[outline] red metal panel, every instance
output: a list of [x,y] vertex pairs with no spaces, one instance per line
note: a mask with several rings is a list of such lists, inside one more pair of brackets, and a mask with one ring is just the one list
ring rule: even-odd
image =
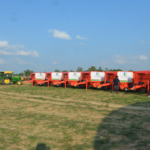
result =
[[138,91],[143,90],[141,89],[147,90],[147,95],[149,91],[150,76],[150,70],[146,70],[148,71],[136,71],[135,74],[134,81],[134,85],[131,89],[130,87],[130,90],[134,90],[137,89]]

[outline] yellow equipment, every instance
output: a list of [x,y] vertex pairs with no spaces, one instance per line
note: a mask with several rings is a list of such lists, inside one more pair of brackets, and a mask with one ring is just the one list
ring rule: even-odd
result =
[[1,71],[1,73],[8,74],[12,74],[14,72],[12,71]]

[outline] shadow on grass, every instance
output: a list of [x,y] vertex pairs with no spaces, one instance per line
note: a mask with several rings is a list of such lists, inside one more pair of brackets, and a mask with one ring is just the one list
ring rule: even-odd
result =
[[41,143],[37,144],[37,145],[35,150],[50,150],[50,147],[47,147],[45,143]]
[[97,130],[97,133],[94,140],[94,150],[116,150],[114,149],[121,150],[129,150],[133,149],[144,150],[149,150],[150,148],[150,102],[148,101],[146,102],[141,102],[130,105],[111,112],[107,117],[105,117],[99,126]]

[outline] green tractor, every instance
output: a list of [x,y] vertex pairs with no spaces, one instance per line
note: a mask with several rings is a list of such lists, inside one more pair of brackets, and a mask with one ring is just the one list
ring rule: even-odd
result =
[[0,83],[2,83],[4,85],[10,85],[12,83],[20,85],[22,85],[22,77],[17,76],[13,76],[13,71],[1,71],[0,74]]

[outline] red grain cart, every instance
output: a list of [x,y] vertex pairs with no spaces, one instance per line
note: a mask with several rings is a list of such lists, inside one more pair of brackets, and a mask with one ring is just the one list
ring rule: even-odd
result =
[[46,78],[46,73],[37,72],[35,73],[30,74],[31,82],[32,82],[32,86],[35,85],[43,85],[47,83],[48,85],[48,80]]
[[47,83],[45,83],[49,86],[51,82],[54,86],[56,84],[54,83],[60,82],[62,79],[62,72],[47,72],[46,75],[46,79]]
[[53,84],[57,86],[61,86],[61,85],[65,87],[65,89],[67,84],[68,84],[72,86],[73,86],[77,83],[80,82],[81,72],[63,72],[62,75],[61,81],[54,82]]
[[105,74],[104,83],[99,86],[99,87],[104,89],[107,90],[105,89],[110,89],[112,86],[112,91],[113,91],[113,88],[112,83],[113,85],[113,81],[116,77],[117,75],[119,80],[120,80],[120,84],[119,86],[121,90],[128,91],[131,86],[133,85],[133,81],[135,76],[135,73],[130,71],[109,71],[105,72]]
[[104,82],[105,72],[101,72],[93,71],[90,72],[90,71],[86,72],[81,72],[81,75],[80,82],[76,83],[77,84],[73,84],[71,85],[75,87],[77,86],[81,86],[86,87],[86,91],[88,87],[88,86],[92,86],[93,88],[97,88]]
[[146,94],[149,95],[149,91],[150,77],[150,70],[146,71],[136,71],[135,74],[134,83],[133,87],[130,88],[130,90],[138,90],[139,91],[144,90],[148,93]]

